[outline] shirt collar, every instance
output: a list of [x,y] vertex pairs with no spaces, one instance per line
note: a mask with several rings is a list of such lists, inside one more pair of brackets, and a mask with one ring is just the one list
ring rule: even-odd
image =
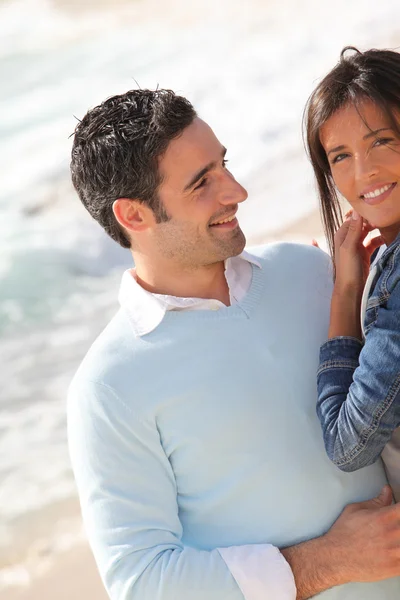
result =
[[[126,270],[123,274],[118,298],[121,306],[126,312],[134,331],[135,335],[140,337],[149,333],[155,329],[162,321],[167,311],[174,307],[178,307],[182,310],[189,308],[200,302],[204,302],[204,300],[196,298],[186,298],[155,294],[144,289],[137,281],[135,275],[135,268]],[[261,265],[257,258],[244,250],[239,256],[228,258],[225,262],[225,273],[237,260],[245,260],[261,269]]]
[[236,257],[232,257],[228,258],[225,262],[225,269],[227,268],[227,264],[231,261],[237,259],[243,259],[252,264],[253,264],[259,268],[261,268],[261,264],[258,258],[246,251],[243,251],[241,254]]

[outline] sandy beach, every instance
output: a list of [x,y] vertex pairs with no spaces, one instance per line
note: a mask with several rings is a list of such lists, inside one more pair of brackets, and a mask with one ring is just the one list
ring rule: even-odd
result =
[[[16,587],[0,592],[0,600],[107,600],[108,597],[103,587],[90,550],[85,543],[69,551],[59,554],[49,566],[45,567],[40,575],[32,576],[32,581],[23,587]],[[319,212],[315,211],[283,230],[275,232],[271,235],[258,240],[253,240],[256,244],[260,243],[280,240],[310,243],[314,237],[322,247],[324,239]]]
[[0,600],[107,600],[108,597],[104,589],[97,571],[91,552],[87,546],[82,546],[60,556],[55,562],[53,566],[29,585],[23,587],[5,590],[0,596]]

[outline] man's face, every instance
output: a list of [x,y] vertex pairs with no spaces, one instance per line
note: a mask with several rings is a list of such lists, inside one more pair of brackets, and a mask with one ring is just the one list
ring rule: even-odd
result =
[[154,225],[151,234],[160,254],[166,259],[174,260],[181,268],[196,268],[216,263],[241,253],[245,245],[245,238],[234,215],[238,208],[238,204],[247,198],[247,192],[235,179],[226,166],[225,155],[226,151],[207,124],[197,117],[191,125],[187,127],[179,137],[171,141],[166,152],[159,162],[159,167],[163,180],[158,190],[160,200],[170,220]]

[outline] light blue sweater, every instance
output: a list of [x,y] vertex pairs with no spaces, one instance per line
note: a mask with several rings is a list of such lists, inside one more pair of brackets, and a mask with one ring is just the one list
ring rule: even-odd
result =
[[[263,268],[254,267],[251,288],[242,303],[216,311],[169,312],[157,329],[142,338],[134,337],[126,314],[121,309],[90,349],[71,385],[68,406],[70,450],[88,536],[103,579],[112,600],[243,600],[243,595],[217,548],[221,547],[271,543],[281,548],[323,534],[333,523],[346,504],[375,496],[386,481],[380,463],[353,474],[341,473],[326,457],[316,413],[316,373],[319,347],[327,335],[331,275],[327,256],[313,247],[278,243],[252,252],[259,257]],[[321,600],[399,600],[400,578],[374,584],[352,584],[331,589],[321,595]]]

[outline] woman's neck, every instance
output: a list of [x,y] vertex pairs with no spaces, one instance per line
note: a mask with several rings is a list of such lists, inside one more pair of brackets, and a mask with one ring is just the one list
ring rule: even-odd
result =
[[380,228],[380,233],[383,238],[384,239],[387,246],[389,246],[396,238],[400,232],[400,225],[396,223],[396,224],[391,226]]

